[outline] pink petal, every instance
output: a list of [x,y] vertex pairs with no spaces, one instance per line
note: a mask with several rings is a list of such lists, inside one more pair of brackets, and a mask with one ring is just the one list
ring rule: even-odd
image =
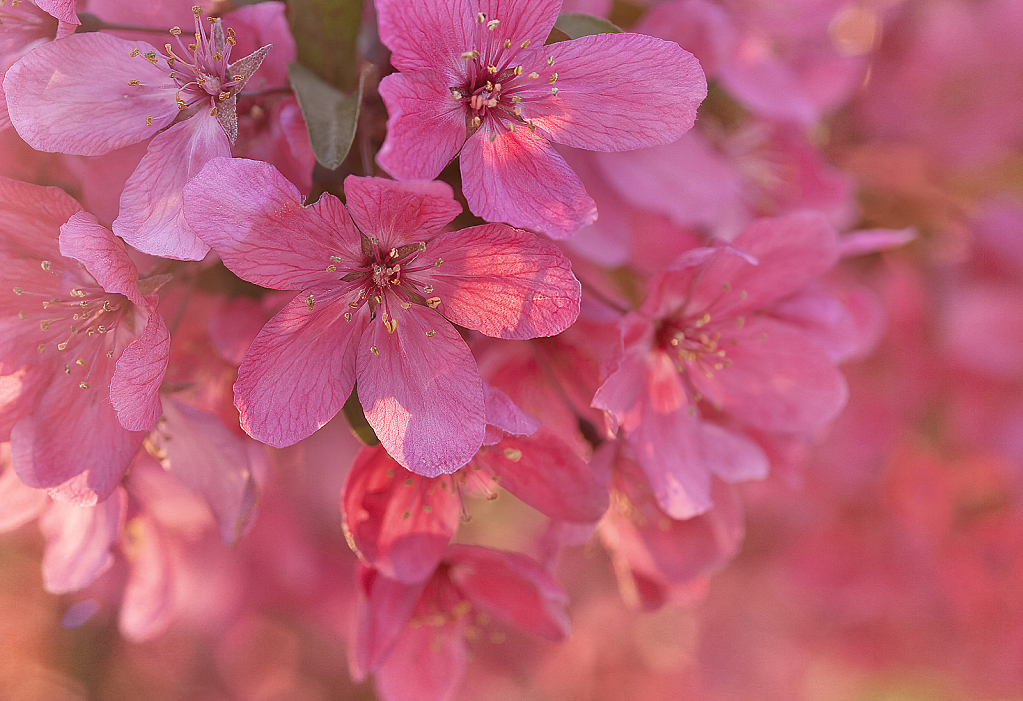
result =
[[384,247],[397,246],[411,242],[429,240],[462,212],[462,206],[455,201],[453,190],[445,183],[437,181],[406,182],[402,183],[382,178],[347,176],[344,185],[347,208],[354,222],[364,234],[379,241]]
[[768,459],[763,450],[753,441],[745,436],[713,423],[701,422],[700,430],[704,461],[708,470],[725,481],[732,483],[766,478],[770,467]]
[[410,584],[427,580],[444,557],[461,519],[462,509],[453,479],[443,477],[434,479],[422,478],[407,471],[397,463],[380,447],[367,448],[361,450],[347,475],[342,491],[341,501],[345,532],[350,544],[363,561],[378,569],[383,576]]
[[460,158],[463,188],[470,210],[478,216],[490,221],[504,221],[513,226],[542,232],[554,238],[564,238],[596,220],[596,207],[576,175],[546,139],[525,128],[518,128],[514,132],[494,131],[496,138],[491,141],[487,122],[464,144]]
[[513,339],[525,339],[558,334],[573,324],[580,312],[581,286],[572,273],[569,261],[555,246],[531,233],[496,224],[489,224],[442,235],[428,244],[426,256],[444,261],[441,265],[420,273],[419,278],[434,287],[432,295],[441,299],[440,312],[452,322],[494,337]]
[[466,112],[463,104],[452,99],[449,84],[436,72],[390,74],[380,82],[379,93],[388,110],[387,134],[383,145],[377,155],[377,162],[387,173],[399,179],[432,179],[437,177],[466,141]]
[[57,19],[63,22],[76,25],[80,24],[76,11],[76,4],[75,0],[33,0],[38,7]]
[[11,429],[23,416],[31,413],[38,393],[52,378],[52,370],[46,367],[34,366],[23,366],[17,371],[9,375],[0,376],[0,443],[9,441]]
[[[50,260],[60,255],[58,244],[59,228],[73,215],[82,209],[81,205],[65,192],[58,187],[42,187],[0,176],[0,248],[8,259],[0,273],[4,277],[14,259],[23,257],[27,254]],[[5,251],[7,247],[19,247],[19,255]]]
[[258,161],[237,158],[213,160],[184,187],[184,210],[188,222],[204,241],[215,249],[229,269],[241,278],[264,287],[289,290],[303,290],[326,281],[332,256],[341,256],[353,263],[353,268],[361,264],[359,233],[341,202],[334,196],[325,193],[313,206],[303,208],[301,192],[270,164]]
[[506,437],[495,446],[481,452],[475,461],[485,466],[500,478],[500,485],[524,502],[553,519],[571,522],[591,523],[598,521],[607,509],[609,496],[608,487],[570,447],[548,429],[543,428],[530,438]]
[[129,257],[123,243],[97,221],[96,217],[86,212],[76,212],[60,227],[59,244],[61,254],[80,262],[105,291],[124,295],[135,305],[145,305],[138,287],[139,274],[135,265]]
[[388,453],[411,472],[430,477],[453,472],[467,463],[482,445],[485,430],[485,411],[483,387],[472,353],[456,330],[442,317],[432,310],[414,304],[395,318],[397,330],[388,334],[379,322],[363,336],[358,353],[358,393],[368,420]]
[[110,401],[122,426],[129,431],[149,431],[163,413],[159,397],[159,390],[168,365],[171,339],[163,319],[155,307],[156,301],[154,294],[147,309],[138,306],[135,311],[136,323],[146,322],[142,334],[128,345],[117,360],[110,386]]
[[530,104],[524,113],[554,141],[575,147],[603,151],[620,151],[671,143],[694,126],[697,109],[707,94],[706,79],[697,59],[676,44],[645,35],[625,33],[591,35],[545,47],[544,52],[554,59],[553,67],[557,71],[556,94]]
[[719,78],[727,90],[756,114],[783,121],[794,121],[804,125],[811,125],[819,118],[818,109],[799,81],[794,71],[774,54],[767,44],[768,39],[759,35],[749,34],[740,38],[731,58],[720,67]]
[[232,50],[232,56],[246,57],[269,44],[274,48],[267,58],[245,83],[246,88],[251,91],[285,87],[288,85],[287,64],[295,60],[296,54],[295,40],[289,29],[286,14],[286,5],[282,2],[263,2],[255,4],[242,6],[222,16],[224,26],[236,30],[235,36],[237,43]]
[[94,506],[85,507],[54,501],[40,520],[40,527],[47,541],[43,562],[43,574],[44,586],[49,593],[60,594],[80,590],[87,586],[112,565],[113,559],[110,549],[118,539],[127,509],[127,494],[120,488],[114,495]]
[[491,41],[495,45],[509,40],[514,46],[526,41],[538,47],[547,40],[562,9],[562,0],[478,0],[479,11],[483,12],[487,21],[498,20],[499,24],[489,32]]
[[375,671],[383,664],[405,629],[427,582],[405,584],[382,576],[375,570],[366,567],[360,563],[358,567],[366,598],[360,602],[356,627],[356,635],[350,650],[353,677],[360,681],[367,673]]
[[229,430],[217,415],[195,408],[175,399],[164,399],[163,410],[167,422],[160,427],[160,432],[165,438],[163,445],[167,461],[166,469],[191,491],[201,496],[216,519],[221,541],[228,545],[235,544],[251,524],[257,496],[257,488],[253,474],[250,446],[256,445],[247,438]]
[[506,393],[484,382],[486,421],[489,429],[493,427],[499,430],[501,434],[498,439],[503,438],[504,433],[522,436],[534,434],[540,427],[540,423],[538,419],[522,411]]
[[22,483],[13,469],[3,468],[0,472],[0,533],[5,533],[13,530],[36,518],[49,503],[50,499],[44,490],[30,488]]
[[[145,42],[124,40],[105,33],[93,32],[75,35],[39,46],[9,69],[3,81],[10,118],[21,137],[37,150],[83,155],[98,155],[150,137],[174,121],[179,112],[175,100],[177,85],[161,68],[151,64],[141,55],[130,57],[131,52],[137,48],[142,54],[155,49]],[[129,87],[130,80],[140,80],[141,86]]]
[[135,248],[152,255],[183,260],[201,260],[209,250],[209,246],[198,237],[185,220],[182,204],[182,188],[214,157],[231,157],[230,141],[217,119],[204,111],[172,127],[154,138],[149,145],[149,150],[127,182],[120,198],[120,211],[113,223],[114,232]]
[[462,630],[466,623],[464,618],[438,626],[426,625],[407,628],[375,675],[375,687],[381,701],[449,701],[460,685],[466,666],[466,645]]
[[166,537],[161,534],[156,524],[144,515],[132,520],[133,542],[131,568],[125,588],[118,620],[120,632],[129,640],[139,642],[153,637],[164,631],[171,621],[174,611],[174,594],[173,565]]
[[465,61],[460,54],[473,48],[477,32],[475,3],[471,0],[444,0],[410,3],[405,0],[376,0],[377,21],[380,40],[392,51],[391,62],[399,71],[430,70],[440,69],[446,77],[461,75],[465,70]]
[[304,295],[299,295],[265,325],[250,347],[240,367],[234,390],[242,427],[255,439],[276,447],[290,445],[310,435],[332,419],[348,399],[355,381],[355,354],[366,323],[366,315],[358,312],[350,322],[344,319],[345,305],[322,303],[310,309]]
[[735,345],[724,344],[730,365],[708,377],[698,371],[689,373],[693,386],[714,405],[756,428],[781,433],[810,433],[831,421],[845,404],[848,392],[844,379],[824,352],[803,334],[780,322],[759,317],[750,319],[741,331],[737,330],[729,336],[737,341]]
[[505,552],[477,546],[457,545],[451,547],[449,558],[451,565],[450,574],[451,580],[471,602],[475,608],[505,622],[549,640],[559,641],[568,636],[570,624],[564,608],[568,601],[568,596],[534,560],[517,553]]
[[840,256],[844,258],[874,253],[902,246],[914,240],[917,236],[916,230],[910,227],[903,229],[869,229],[854,231],[842,236],[839,241]]

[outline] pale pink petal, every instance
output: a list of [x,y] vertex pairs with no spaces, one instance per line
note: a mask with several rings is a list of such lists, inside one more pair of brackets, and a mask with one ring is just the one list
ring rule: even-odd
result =
[[569,635],[570,625],[565,609],[568,597],[552,578],[533,560],[521,554],[468,545],[456,545],[451,547],[449,556],[451,580],[471,602],[475,608],[505,622],[549,640],[560,641]]
[[160,428],[167,462],[165,468],[185,486],[202,497],[217,521],[221,541],[229,545],[235,543],[251,524],[257,493],[249,452],[250,440],[229,430],[217,415],[195,408],[175,399],[164,398],[163,410],[166,421]]
[[36,518],[49,503],[50,499],[44,490],[30,488],[22,483],[13,469],[3,468],[0,472],[0,533],[5,533],[13,530]]
[[671,143],[694,126],[697,109],[707,94],[706,80],[697,58],[674,43],[641,34],[624,33],[591,35],[545,47],[544,52],[554,59],[557,94],[534,102],[524,101],[524,115],[547,133],[553,141],[575,147],[603,151],[619,151]]
[[168,366],[171,338],[161,314],[155,309],[156,299],[153,295],[147,308],[138,307],[134,310],[136,324],[146,323],[143,332],[126,347],[117,361],[110,385],[110,401],[122,426],[129,431],[149,431],[162,414],[159,396],[159,390]]
[[[129,56],[136,49],[144,54],[155,49],[145,42],[123,40],[105,33],[93,32],[74,35],[37,47],[8,70],[3,82],[10,118],[21,137],[37,150],[83,155],[99,155],[152,136],[172,122],[179,113],[175,100],[177,85],[162,69],[149,63],[142,55]],[[128,86],[131,80],[140,80],[140,86]]]
[[139,271],[128,255],[123,243],[107,229],[99,224],[94,216],[86,212],[76,212],[60,227],[59,244],[61,254],[80,262],[105,291],[124,295],[135,305],[145,304],[138,288]]
[[9,116],[7,107],[6,96],[2,87],[2,81],[0,81],[0,132],[12,126]]
[[404,631],[426,585],[426,581],[409,584],[405,584],[381,575],[375,570],[360,564],[357,571],[366,597],[360,601],[357,618],[355,639],[351,645],[349,658],[352,666],[352,676],[359,681],[368,673],[375,671],[387,660],[389,654]]
[[466,623],[464,618],[438,626],[426,625],[406,628],[387,659],[377,671],[375,677],[375,687],[381,701],[450,701],[460,684],[466,668],[466,645],[462,631]]
[[542,428],[533,436],[528,438],[507,437],[478,456],[476,462],[485,466],[501,479],[499,484],[522,501],[553,519],[571,522],[591,523],[598,521],[607,509],[609,496],[607,484],[564,442],[548,429]]
[[412,472],[430,477],[453,472],[467,463],[482,445],[485,431],[485,412],[483,384],[471,352],[456,330],[435,311],[414,305],[395,317],[396,331],[389,334],[379,322],[363,335],[358,354],[358,394],[369,422],[389,454]]
[[380,447],[362,449],[354,461],[342,488],[341,501],[344,530],[350,545],[359,555],[361,560],[376,568],[386,577],[410,584],[427,580],[444,557],[461,519],[462,508],[454,480],[443,477],[434,479],[422,478],[407,471],[397,463]]
[[844,379],[828,356],[803,334],[780,322],[759,317],[749,319],[743,329],[731,333],[728,342],[723,344],[731,364],[709,377],[699,371],[689,373],[693,386],[715,406],[755,428],[782,433],[811,433],[833,419],[845,404],[848,392]]
[[512,132],[503,131],[488,133],[489,121],[465,143],[460,158],[463,188],[470,210],[484,219],[542,232],[554,238],[566,238],[580,228],[594,222],[597,216],[595,203],[586,193],[578,177],[545,138],[521,127]]
[[380,40],[392,51],[391,62],[399,71],[430,70],[440,69],[447,76],[459,76],[465,69],[465,60],[459,56],[474,47],[477,30],[475,21],[478,3],[471,0],[443,0],[410,3],[405,0],[375,0]]
[[251,297],[238,297],[234,298],[223,298],[217,301],[208,318],[207,329],[210,339],[222,356],[232,364],[240,365],[248,348],[267,321],[267,313],[260,302]]
[[506,393],[484,382],[486,421],[488,425],[488,437],[490,428],[496,428],[500,434],[494,442],[503,438],[505,433],[522,436],[534,434],[540,427],[540,423],[538,419],[522,411]]
[[265,325],[250,347],[240,367],[234,390],[242,427],[254,438],[275,447],[290,445],[310,435],[333,418],[348,399],[355,381],[355,357],[366,322],[366,314],[356,313],[350,322],[345,320],[346,305],[321,303],[310,309],[304,296],[299,295]]
[[753,441],[745,436],[713,423],[702,422],[700,428],[704,460],[709,471],[721,479],[732,483],[751,480],[758,480],[767,477],[770,465],[767,457],[762,449]]
[[51,593],[60,594],[79,590],[89,585],[113,563],[111,548],[119,536],[127,508],[127,496],[123,489],[119,489],[111,497],[94,506],[76,506],[55,500],[40,521],[40,527],[47,541],[43,562],[43,578],[44,588]]
[[186,222],[182,208],[182,189],[212,158],[231,156],[230,141],[216,118],[205,110],[158,135],[151,142],[147,153],[127,182],[120,198],[120,211],[113,223],[113,231],[136,249],[153,255],[184,260],[201,260],[209,250],[209,246],[201,240]]
[[462,206],[455,201],[453,190],[445,183],[437,181],[406,182],[402,183],[382,178],[348,176],[344,183],[346,206],[352,218],[362,233],[381,242],[384,247],[399,246],[409,242],[429,240],[462,212]]
[[442,235],[428,244],[424,256],[444,262],[419,274],[419,278],[435,288],[428,296],[440,298],[439,311],[452,322],[498,338],[523,339],[556,335],[570,326],[579,317],[581,286],[572,273],[569,261],[555,246],[531,233],[497,224],[489,224]]
[[0,443],[9,441],[11,429],[23,416],[31,413],[37,394],[52,378],[52,369],[42,366],[24,366],[12,374],[0,376]]
[[[8,259],[0,271],[0,279],[6,280],[10,264],[27,254],[50,260],[60,255],[57,240],[59,229],[71,216],[82,209],[81,205],[65,192],[58,187],[42,187],[0,176],[0,249]],[[18,255],[9,247],[18,247]]]
[[579,177],[587,193],[600,204],[599,218],[594,222],[582,228],[569,239],[567,245],[575,252],[592,262],[603,267],[614,268],[622,266],[629,262],[632,245],[632,233],[630,229],[630,209],[626,202],[601,174],[595,162],[598,154],[561,146],[555,148]]
[[399,179],[435,179],[465,143],[467,131],[465,109],[462,103],[452,99],[449,85],[435,72],[390,74],[381,81],[378,91],[388,110],[387,135],[383,145],[377,155],[377,162],[389,174]]
[[325,193],[313,206],[303,208],[301,192],[270,164],[258,161],[236,158],[212,160],[184,189],[184,212],[189,223],[202,239],[215,249],[229,269],[241,278],[264,287],[289,290],[303,290],[328,280],[327,268],[332,264],[331,256],[341,256],[355,268],[362,263],[359,234],[343,205],[336,197]]
[[708,76],[714,78],[723,63],[730,59],[738,35],[732,21],[723,7],[707,0],[670,0],[651,7],[636,26],[636,31],[673,41],[693,53]]
[[851,232],[840,237],[839,242],[840,255],[844,258],[874,253],[902,246],[914,240],[917,236],[916,230],[912,227],[903,229],[864,229]]
[[247,57],[267,45],[272,45],[273,49],[257,70],[246,80],[245,87],[250,91],[286,87],[288,83],[287,64],[296,60],[296,44],[288,26],[285,2],[261,2],[255,4],[242,6],[222,16],[224,26],[235,30],[236,43],[232,50],[232,57]]
[[76,0],[33,0],[38,7],[57,19],[63,22],[76,25],[80,24],[76,11]]
[[833,362],[838,363],[871,350],[884,327],[884,311],[875,295],[864,287],[838,291],[819,281],[809,284],[799,293],[783,300],[771,307],[771,316],[782,320],[805,334],[824,349]]
[[174,611],[174,595],[173,564],[166,537],[160,533],[158,526],[144,515],[133,519],[131,526],[133,548],[131,549],[130,572],[123,596],[118,621],[120,631],[129,641],[140,642],[153,637],[164,631],[171,621]]
[[818,109],[799,81],[794,71],[774,54],[768,38],[759,34],[749,33],[740,38],[733,50],[733,56],[719,68],[719,77],[725,88],[754,113],[775,119],[798,122],[803,125],[810,125],[819,118]]

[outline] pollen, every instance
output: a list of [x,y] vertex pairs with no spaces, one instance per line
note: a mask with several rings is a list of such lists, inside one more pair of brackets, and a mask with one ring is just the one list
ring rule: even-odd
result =
[[140,85],[140,81],[138,80],[130,80],[128,84],[130,85],[128,86],[136,87]]

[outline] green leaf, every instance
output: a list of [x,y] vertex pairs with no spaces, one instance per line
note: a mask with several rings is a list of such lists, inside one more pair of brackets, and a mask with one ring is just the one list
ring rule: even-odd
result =
[[357,392],[355,388],[341,410],[349,425],[351,432],[364,444],[370,446],[378,445],[380,441],[366,419],[363,408],[358,398]]
[[[555,30],[559,30],[570,39],[576,39],[584,36],[608,33],[621,33],[623,30],[605,19],[583,13],[561,13],[556,21]],[[553,39],[556,41],[564,39]],[[555,33],[552,32],[552,39]]]
[[288,14],[289,24],[297,45],[297,61],[311,70],[329,84],[343,91],[354,91],[359,78],[356,45],[362,18],[363,0],[288,0]]
[[288,67],[290,81],[298,100],[308,130],[313,151],[318,162],[326,168],[332,170],[340,166],[350,150],[357,129],[365,74],[361,76],[354,94],[346,95],[322,80],[313,72],[299,63],[290,63]]

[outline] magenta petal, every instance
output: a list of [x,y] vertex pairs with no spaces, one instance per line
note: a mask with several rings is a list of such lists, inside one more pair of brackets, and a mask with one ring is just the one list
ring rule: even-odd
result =
[[694,385],[711,403],[753,427],[773,432],[788,433],[810,433],[832,420],[845,404],[848,392],[844,378],[826,354],[805,335],[782,323],[761,317],[750,319],[743,329],[730,335],[738,343],[725,345],[730,365],[709,377],[699,372],[690,372],[690,378]]
[[384,576],[409,584],[427,580],[444,557],[460,521],[462,510],[454,480],[446,478],[422,478],[407,471],[394,461],[381,447],[367,448],[362,449],[356,458],[342,488],[341,502],[346,536],[362,560],[377,568]]
[[153,637],[163,631],[171,621],[174,611],[174,591],[171,555],[165,539],[152,519],[142,516],[133,520],[133,559],[120,610],[118,623],[120,631],[129,640],[137,642]]
[[95,506],[85,507],[54,501],[39,523],[47,542],[43,563],[44,588],[51,593],[60,594],[79,590],[90,584],[113,563],[111,548],[118,538],[127,508],[127,497],[122,488],[113,495]]
[[251,345],[240,367],[234,390],[242,427],[255,439],[276,447],[290,445],[310,435],[333,418],[348,399],[355,381],[355,355],[365,324],[365,313],[356,313],[350,322],[345,320],[346,305],[321,303],[310,310],[304,295],[299,295],[265,325]]
[[[10,118],[21,137],[37,150],[82,155],[99,155],[150,137],[172,122],[179,113],[175,100],[177,85],[161,68],[151,64],[141,55],[129,56],[136,48],[143,54],[154,49],[145,42],[124,40],[105,33],[94,32],[74,35],[37,47],[8,70],[3,82]],[[129,87],[131,80],[140,80],[141,86]]]
[[331,256],[342,256],[356,267],[361,264],[359,234],[343,205],[336,197],[325,193],[314,205],[304,208],[302,194],[275,168],[266,162],[237,158],[212,160],[184,189],[184,212],[189,223],[204,241],[215,249],[229,269],[241,278],[264,287],[288,290],[307,289],[325,281],[327,267],[331,265]]
[[163,319],[156,309],[154,296],[148,311],[138,306],[135,310],[135,319],[137,324],[145,321],[145,327],[141,335],[127,346],[117,360],[110,384],[110,401],[122,426],[129,431],[149,431],[162,414],[159,396],[159,390],[168,365],[171,339]]
[[96,217],[86,212],[78,212],[60,227],[59,244],[61,254],[80,262],[105,291],[124,295],[135,305],[145,304],[138,287],[139,271],[128,255],[123,243],[97,221]]
[[465,70],[465,61],[459,55],[473,47],[477,31],[475,2],[471,0],[437,0],[411,3],[406,0],[375,0],[380,40],[392,51],[391,64],[400,71],[427,70],[441,69],[447,76],[454,76]]
[[521,554],[468,545],[456,545],[451,547],[449,556],[451,580],[471,602],[475,608],[505,622],[549,640],[559,641],[568,636],[570,625],[565,609],[569,598],[553,579],[533,560]]
[[347,208],[353,220],[364,234],[379,241],[385,246],[399,246],[405,243],[426,240],[434,236],[462,212],[462,206],[455,201],[453,190],[445,183],[437,181],[408,182],[402,183],[382,178],[347,176],[344,183]]
[[381,701],[450,701],[460,685],[466,666],[466,643],[462,632],[466,622],[464,618],[437,626],[427,625],[406,628],[375,677],[375,687]]
[[420,274],[422,279],[434,287],[432,294],[441,300],[440,310],[450,321],[494,337],[513,339],[527,339],[558,334],[573,324],[580,312],[581,286],[572,273],[569,261],[555,246],[531,233],[496,224],[468,228],[440,236],[426,246],[429,259],[440,259],[444,263]]
[[557,142],[575,147],[603,151],[620,151],[671,143],[694,126],[697,109],[707,94],[706,80],[697,58],[674,43],[641,34],[595,34],[551,45],[544,49],[554,60],[557,94],[531,104],[525,115]]
[[553,519],[572,522],[589,523],[598,521],[607,509],[609,496],[607,482],[599,479],[593,470],[571,448],[548,429],[542,429],[530,438],[507,437],[478,456],[475,460],[488,468],[500,478],[500,485],[524,502]]
[[147,153],[127,182],[120,198],[120,211],[113,223],[114,232],[138,250],[157,256],[186,260],[201,260],[209,250],[209,246],[201,240],[186,222],[182,208],[182,189],[212,158],[231,156],[230,142],[216,118],[203,111],[156,136],[151,142]]
[[404,631],[427,582],[404,584],[381,575],[376,571],[359,564],[359,573],[366,590],[366,599],[360,602],[356,627],[356,634],[351,649],[352,676],[360,681],[367,673],[376,671],[384,662]]
[[431,179],[437,177],[466,141],[466,121],[464,105],[452,99],[449,84],[434,72],[390,74],[381,81],[378,91],[388,110],[387,135],[383,145],[377,155],[377,162],[389,174],[399,179]]
[[489,428],[493,427],[499,430],[501,434],[498,439],[502,438],[504,433],[522,436],[534,434],[540,427],[540,423],[538,419],[522,411],[506,393],[484,382],[486,421]]
[[358,357],[358,394],[368,420],[388,453],[412,472],[430,477],[453,472],[467,463],[482,445],[485,431],[485,410],[483,384],[471,352],[456,330],[435,311],[416,305],[396,315],[397,329],[389,334],[379,322],[363,335]]
[[542,232],[554,238],[564,238],[596,220],[596,206],[584,189],[578,177],[545,138],[523,127],[511,132],[501,131],[492,142],[485,126],[464,144],[460,158],[463,188],[470,210],[484,219]]

